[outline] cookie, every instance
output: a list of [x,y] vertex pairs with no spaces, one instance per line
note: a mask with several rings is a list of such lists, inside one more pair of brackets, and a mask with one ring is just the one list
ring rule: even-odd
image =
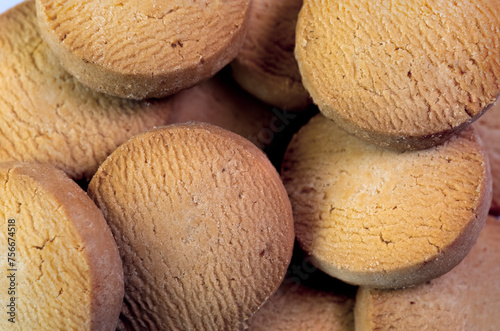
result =
[[433,1],[414,0],[397,3],[390,1],[332,1],[320,2],[313,0],[305,0],[298,19],[295,54],[298,61],[304,85],[324,115],[334,121],[344,129],[364,140],[385,147],[400,150],[412,150],[428,148],[440,144],[478,118],[500,93],[500,3],[496,0],[467,0],[451,3],[445,0]]
[[349,331],[354,329],[354,316],[353,312],[354,304],[354,298],[343,294],[339,294],[333,291],[320,291],[298,283],[284,281],[276,293],[246,322],[247,330],[252,331],[264,331],[273,330],[278,331],[301,330]]
[[123,269],[116,244],[102,214],[85,192],[61,171],[49,165],[26,163],[8,162],[0,164],[0,217],[4,228],[0,233],[0,247],[3,253],[2,274],[0,278],[4,316],[0,320],[0,330],[95,330],[110,331],[116,328],[124,294]]
[[491,170],[493,182],[493,197],[490,212],[491,214],[500,215],[500,102],[497,101],[486,114],[477,121],[474,125],[480,136],[484,145],[490,161]]
[[167,123],[169,114],[165,109],[165,101],[150,101],[139,102],[120,99],[93,92],[79,83],[60,66],[58,61],[41,38],[37,28],[34,2],[28,1],[1,15],[0,16],[0,86],[0,142],[0,161],[25,161],[51,164],[63,170],[74,179],[90,179],[100,164],[113,150],[132,136]]
[[37,0],[37,13],[42,35],[61,62],[63,66],[81,82],[96,91],[131,99],[158,98],[173,94],[182,89],[190,87],[212,76],[235,58],[244,38],[250,0],[201,1],[189,0],[162,1],[154,0],[132,1],[110,1],[105,4],[89,1],[72,0],[68,1]]
[[120,330],[163,330],[170,329],[207,330],[234,329],[256,311],[281,284],[291,258],[294,239],[292,210],[285,190],[277,172],[258,148],[240,136],[215,126],[206,124],[176,124],[136,136],[121,146],[103,163],[90,183],[88,193],[102,210],[117,241],[124,264],[126,294],[121,316]]
[[238,55],[231,65],[234,78],[244,89],[257,98],[280,109],[293,110],[303,110],[312,102],[302,83],[297,63],[294,56],[295,40],[295,30],[299,11],[302,5],[302,0],[253,0],[250,13],[248,33]]
[[317,115],[295,135],[284,157],[282,176],[293,206],[296,236],[303,249],[310,254],[315,265],[328,274],[349,283],[380,288],[395,288],[411,286],[440,276],[455,267],[471,249],[485,221],[491,202],[491,176],[486,154],[475,130],[471,127],[454,136],[443,145],[423,151],[397,152],[372,145],[348,134],[322,115]]
[[390,291],[365,288],[360,288],[356,299],[355,318],[356,330],[476,330],[496,330],[500,324],[500,302],[498,298],[500,294],[500,286],[498,279],[500,272],[500,265],[498,261],[500,257],[500,224],[496,218],[489,216],[485,226],[469,255],[454,269],[447,274],[437,279],[413,288]]
[[169,122],[173,123],[202,122],[216,125],[245,137],[262,150],[273,142],[273,133],[284,130],[283,120],[276,116],[276,111],[272,107],[257,100],[241,90],[227,74],[221,73],[209,80],[178,93],[172,97],[170,102],[171,112]]

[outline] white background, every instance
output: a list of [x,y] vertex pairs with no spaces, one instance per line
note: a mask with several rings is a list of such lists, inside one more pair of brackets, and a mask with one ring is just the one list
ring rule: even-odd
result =
[[19,3],[24,2],[21,0],[0,0],[0,13],[3,12]]

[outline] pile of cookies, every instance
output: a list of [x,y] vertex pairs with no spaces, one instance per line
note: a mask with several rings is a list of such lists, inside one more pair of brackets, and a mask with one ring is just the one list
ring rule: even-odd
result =
[[428,1],[272,0],[79,1],[29,0],[0,16],[0,179],[0,216],[6,226],[0,233],[4,272],[0,284],[8,312],[0,322],[4,330],[365,330],[414,329],[493,330],[498,323],[500,224],[494,216],[500,213],[500,150],[495,142],[500,134],[500,103],[494,104],[500,92],[500,3],[496,0]]

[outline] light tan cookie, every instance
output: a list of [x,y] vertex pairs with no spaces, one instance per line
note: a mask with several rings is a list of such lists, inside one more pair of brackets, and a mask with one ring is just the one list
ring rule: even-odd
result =
[[322,115],[318,115],[299,131],[290,144],[284,159],[282,176],[293,206],[296,234],[303,249],[310,254],[315,264],[325,272],[348,283],[383,288],[397,288],[418,284],[446,273],[459,263],[471,249],[485,221],[491,202],[491,177],[486,155],[475,130],[471,127],[453,137],[443,145],[423,151],[407,152],[396,152],[372,145],[348,134]]
[[253,0],[250,13],[248,34],[238,55],[231,65],[234,77],[239,84],[250,93],[261,100],[282,109],[293,110],[301,110],[306,108],[311,102],[309,95],[302,83],[297,63],[294,56],[295,40],[295,31],[298,14],[302,5],[302,0]]
[[117,149],[101,166],[89,186],[89,194],[103,211],[117,241],[124,264],[126,295],[119,328],[129,330],[212,330],[233,329],[250,316],[280,286],[291,258],[294,238],[292,211],[286,192],[276,171],[260,150],[241,136],[209,124],[187,124],[164,127],[135,137]]
[[500,3],[496,0],[467,0],[452,2],[445,0],[437,0],[430,3],[425,0],[413,0],[401,2],[362,0],[329,0],[325,1],[305,0],[298,21],[295,51],[304,85],[323,114],[351,133],[374,144],[399,150],[424,149],[441,143],[479,117],[488,106],[493,103],[500,92]]
[[0,320],[0,330],[63,330],[114,331],[117,324],[124,294],[123,269],[116,244],[102,214],[85,192],[62,172],[48,165],[8,162],[0,164],[0,219],[3,226],[0,232],[0,248],[2,252],[2,268],[0,280],[3,316]]
[[97,91],[132,99],[157,98],[173,94],[182,89],[190,87],[212,76],[236,57],[237,53],[243,42],[250,0],[173,0],[169,1],[149,0],[115,0],[104,3],[92,1],[70,0],[37,0],[37,13],[42,35],[60,60],[63,66],[81,82]]
[[389,291],[364,288],[360,288],[356,300],[355,317],[356,331],[382,330],[463,330],[492,331],[497,330],[500,323],[500,299],[500,284],[498,280],[500,276],[500,224],[498,220],[489,216],[485,226],[469,255],[454,269],[447,274],[437,279],[413,288]]
[[170,123],[203,122],[213,124],[238,134],[246,138],[262,149],[269,145],[273,141],[272,136],[269,132],[273,133],[284,130],[285,123],[275,115],[277,110],[257,100],[241,90],[233,80],[224,73],[217,75],[213,78],[176,94],[171,99],[171,112]]
[[34,2],[30,1],[18,6],[0,16],[0,86],[0,161],[30,161],[53,164],[75,179],[91,178],[101,162],[119,145],[134,135],[166,123],[168,119],[164,101],[136,102],[116,98],[93,92],[79,83],[65,71],[40,37],[37,28]]
[[246,323],[249,331],[268,331],[313,330],[336,331],[349,331],[354,329],[354,318],[353,314],[354,302],[354,297],[351,297],[331,291],[321,291],[299,284],[285,281],[278,290]]
[[486,114],[479,119],[474,125],[480,136],[484,145],[490,161],[491,170],[493,182],[493,199],[490,211],[492,213],[498,215],[500,214],[500,103],[498,100]]

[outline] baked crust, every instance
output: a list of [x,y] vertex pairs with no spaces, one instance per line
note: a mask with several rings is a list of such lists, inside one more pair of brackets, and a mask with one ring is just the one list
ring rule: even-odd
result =
[[349,283],[380,288],[395,288],[411,286],[440,276],[455,267],[471,249],[485,221],[491,202],[491,176],[487,157],[476,131],[471,127],[454,136],[443,145],[423,151],[407,152],[396,152],[366,143],[348,134],[322,115],[318,115],[299,131],[288,147],[283,164],[282,176],[294,209],[296,236],[303,249],[310,254],[316,266],[331,275]]
[[262,152],[250,142],[238,135],[212,125],[204,124],[178,124],[154,130],[135,137],[117,149],[101,166],[89,186],[88,192],[103,212],[119,245],[121,256],[124,261],[126,295],[122,312],[120,329],[137,329],[159,330],[172,329],[233,330],[251,315],[281,284],[292,255],[294,236],[291,206],[278,174]]
[[183,0],[161,1],[156,0],[128,1],[111,0],[105,4],[93,1],[68,0],[64,1],[48,0],[37,0],[37,13],[42,35],[64,67],[81,82],[94,90],[116,96],[133,99],[158,98],[167,96],[194,85],[212,76],[235,58],[242,44],[246,31],[246,24],[250,4],[250,0],[231,0],[207,1]]

